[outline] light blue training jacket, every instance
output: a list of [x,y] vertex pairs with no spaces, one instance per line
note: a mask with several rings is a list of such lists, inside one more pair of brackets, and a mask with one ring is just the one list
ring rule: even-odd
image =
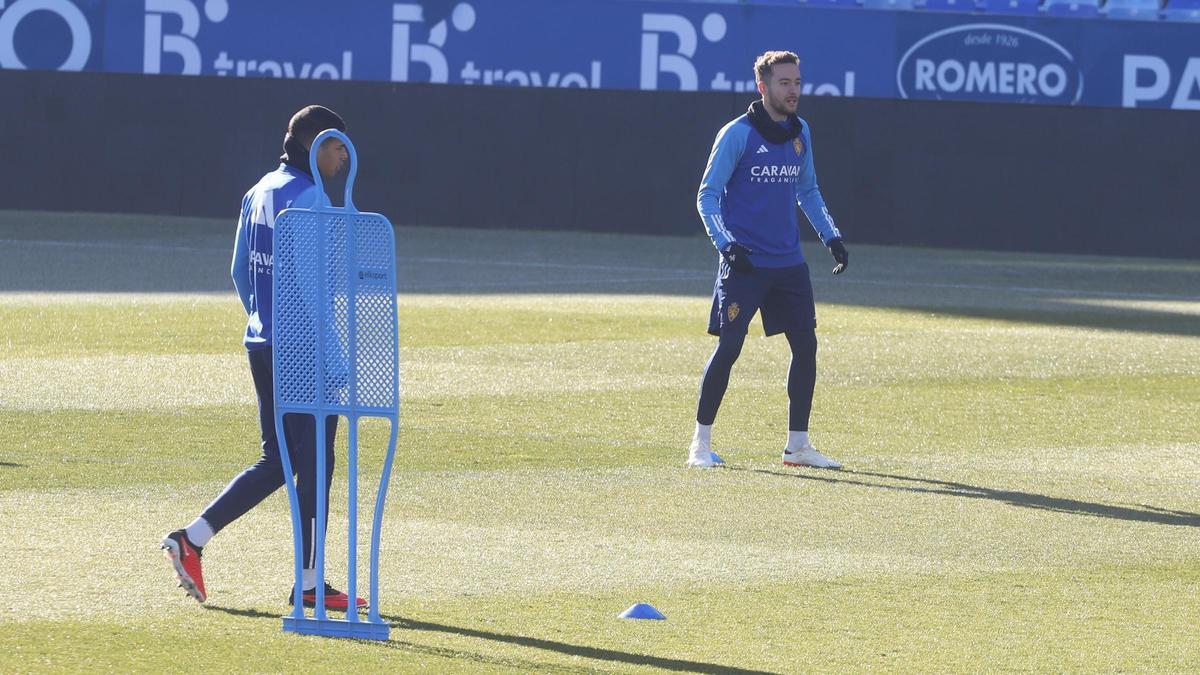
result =
[[243,198],[236,236],[231,271],[233,283],[248,315],[244,344],[250,350],[268,348],[272,343],[273,308],[272,303],[273,231],[276,215],[287,208],[312,208],[316,201],[316,188],[310,175],[295,167],[282,163],[277,169],[265,175]]
[[697,208],[707,232],[718,252],[735,241],[749,249],[751,261],[759,267],[785,267],[803,264],[796,207],[799,203],[824,245],[841,236],[826,206],[817,184],[809,125],[801,118],[801,133],[797,138],[781,144],[770,143],[752,125],[748,116],[744,114],[723,127],[717,135],[698,193]]

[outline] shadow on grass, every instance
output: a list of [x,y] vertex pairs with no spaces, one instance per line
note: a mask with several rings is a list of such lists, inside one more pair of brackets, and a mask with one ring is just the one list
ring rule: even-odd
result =
[[[1139,308],[1106,307],[1086,308],[1065,300],[1030,298],[1023,307],[941,306],[935,304],[850,301],[836,304],[873,308],[878,307],[918,313],[929,313],[974,319],[1046,326],[1082,328],[1119,331],[1135,333],[1195,337],[1200,336],[1200,318],[1191,313]],[[1179,296],[1178,301],[1195,302],[1198,298],[1186,298]],[[1115,293],[1111,298],[1120,299],[1120,293]]]
[[766,673],[771,671],[750,670],[703,662],[668,658],[636,653],[593,647],[531,637],[494,632],[415,620],[393,616],[383,616],[395,628],[406,630],[435,632],[474,638],[555,652],[566,655],[631,665],[649,666],[671,671],[707,673]]
[[[703,662],[668,658],[574,644],[538,638],[494,632],[417,620],[398,616],[380,615],[393,629],[441,633],[544,650],[569,656],[580,657],[623,664],[646,666],[672,671],[706,673],[724,673],[754,675],[773,672],[745,669]],[[547,664],[496,657],[454,649],[424,645],[397,639],[391,639],[384,642],[360,640],[361,644],[381,646],[454,659],[463,659],[531,671],[594,672],[590,669],[551,666]],[[284,613],[256,609],[224,607],[205,603],[202,608],[244,618],[267,619],[283,619]]]
[[[236,616],[248,618],[266,618],[281,619],[285,616],[290,615],[291,611],[290,607],[285,613],[248,608],[243,609],[228,607],[207,603],[201,605],[205,610],[216,611]],[[333,610],[328,610],[330,618],[344,618],[344,613]],[[365,614],[360,614],[360,616],[365,616]]]
[[243,609],[227,607],[207,603],[201,605],[205,610],[212,611],[216,611],[236,616],[247,618],[267,618],[282,619],[284,614],[277,612],[269,612],[251,608]]
[[[836,280],[829,275],[830,259],[821,246],[808,239],[803,246],[821,304],[873,307],[1008,322],[1127,331],[1131,333],[1200,336],[1200,319],[1194,311],[1173,311],[1170,306],[1123,304],[1129,301],[1199,304],[1200,269],[1190,262],[1122,258],[1054,256],[1038,253],[962,251],[879,246],[866,248],[850,272]],[[514,293],[604,293],[707,298],[712,292],[717,255],[698,229],[686,237],[642,237],[638,235],[413,227],[403,229],[404,238],[419,244],[403,247],[396,267],[401,295],[438,294],[507,295]],[[0,292],[53,292],[214,293],[233,299],[228,270],[233,241],[230,221],[159,216],[43,213],[0,210]],[[58,262],[52,275],[42,268],[48,256]]]
[[[1011,253],[991,253],[983,265],[962,261],[981,254],[944,249],[866,248],[847,276],[832,280],[829,255],[809,239],[804,246],[821,304],[892,309],[994,321],[1194,337],[1200,335],[1200,320],[1194,311],[1177,311],[1161,306],[1120,304],[1124,301],[1200,302],[1197,289],[1200,270],[1189,262]],[[398,288],[405,297],[425,294],[478,295],[607,293],[625,296],[658,295],[704,298],[711,294],[718,256],[697,228],[691,236],[657,236],[509,230],[460,230],[453,228],[405,228],[404,238],[418,243],[403,248],[398,260]],[[0,210],[0,292],[52,292],[209,293],[234,298],[228,271],[232,244],[231,221],[153,216],[13,212]],[[54,274],[42,269],[48,256],[61,262]]]
[[[1200,527],[1200,514],[1166,509],[1147,505],[1118,506],[1018,491],[1003,490],[935,479],[920,478],[884,473],[844,470],[817,474],[731,467],[731,469],[834,484],[843,484],[887,490],[995,501],[1021,507],[1067,514],[1090,516],[1120,520],[1186,527]],[[844,476],[885,479],[907,484],[888,484]]]
[[27,465],[12,462],[0,461],[0,467],[11,468],[25,468]]
[[360,644],[381,646],[391,649],[427,656],[444,658],[458,662],[469,661],[479,665],[497,666],[518,672],[590,673],[596,673],[595,669],[562,665],[553,665],[525,659],[497,656],[451,648],[417,643],[404,640],[390,639],[384,642],[363,640],[354,640]]

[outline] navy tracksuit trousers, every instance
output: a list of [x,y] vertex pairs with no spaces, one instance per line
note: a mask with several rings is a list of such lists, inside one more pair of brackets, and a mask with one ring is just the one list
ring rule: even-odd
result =
[[[272,348],[248,350],[250,367],[257,396],[262,440],[262,455],[259,460],[236,477],[201,515],[216,533],[247,512],[283,485],[284,478],[275,425]],[[304,567],[310,569],[315,566],[313,541],[316,513],[316,426],[314,417],[302,414],[289,414],[284,417],[284,431],[291,464],[296,477],[302,524]],[[334,469],[334,443],[338,416],[329,416],[326,420],[325,434],[326,470],[326,495],[330,487]]]

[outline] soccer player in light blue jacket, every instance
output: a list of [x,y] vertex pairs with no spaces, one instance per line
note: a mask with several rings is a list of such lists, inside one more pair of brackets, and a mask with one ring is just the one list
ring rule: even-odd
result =
[[[243,341],[247,351],[258,402],[262,454],[258,461],[233,479],[217,497],[188,527],[170,532],[161,543],[183,589],[200,603],[206,600],[201,561],[202,549],[214,535],[282,486],[284,477],[276,433],[273,390],[272,336],[273,230],[277,214],[288,208],[311,208],[318,200],[308,153],[317,135],[327,129],[347,129],[341,117],[328,108],[312,105],[299,110],[290,120],[279,167],[265,175],[242,199],[231,270],[232,280],[248,317]],[[285,415],[284,426],[292,467],[296,472],[302,522],[304,562],[304,605],[316,605],[314,546],[317,478],[315,474],[316,422],[310,415]],[[327,179],[336,176],[349,160],[344,142],[328,138],[317,151],[317,170]],[[328,493],[334,469],[334,444],[337,416],[330,416],[326,425],[326,489]],[[347,595],[325,584],[325,607],[346,610],[350,604]],[[365,600],[357,598],[356,606],[365,606]]]
[[706,468],[724,463],[712,449],[712,426],[727,387],[732,367],[741,351],[751,318],[761,310],[766,335],[784,334],[793,352],[787,382],[789,401],[789,433],[782,457],[783,465],[838,468],[842,465],[818,452],[809,439],[808,426],[815,383],[817,346],[815,309],[809,270],[801,250],[796,204],[800,206],[835,260],[834,274],[840,274],[848,266],[848,255],[817,184],[809,125],[796,114],[801,82],[798,56],[790,51],[767,51],[755,61],[755,75],[761,98],[753,103],[747,113],[730,122],[718,133],[698,193],[698,212],[720,258],[708,331],[720,339],[704,371],[698,403],[696,429],[689,450],[688,466]]

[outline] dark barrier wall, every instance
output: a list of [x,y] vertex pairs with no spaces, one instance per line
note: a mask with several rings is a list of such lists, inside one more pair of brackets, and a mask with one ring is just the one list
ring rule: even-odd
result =
[[[5,166],[0,186],[0,208],[200,215],[235,218],[243,193],[276,162],[286,121],[297,108],[316,101],[342,112],[361,156],[356,202],[360,208],[384,212],[396,223],[444,226],[555,229],[688,234],[702,229],[694,209],[695,193],[715,132],[750,101],[746,94],[487,88],[483,87],[0,71],[0,146]],[[829,207],[850,241],[872,243],[1200,258],[1200,138],[1193,113],[1149,110],[1095,109],[811,97],[802,100],[802,111],[813,127],[818,172]]]

